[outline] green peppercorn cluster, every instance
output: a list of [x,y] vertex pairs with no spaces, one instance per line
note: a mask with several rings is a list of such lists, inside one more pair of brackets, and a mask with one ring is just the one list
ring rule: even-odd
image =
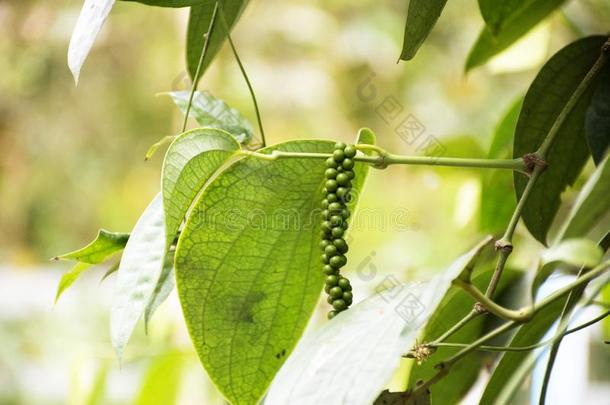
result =
[[348,251],[348,245],[344,238],[348,225],[347,220],[350,214],[347,204],[351,197],[352,180],[356,177],[353,170],[356,151],[354,146],[340,142],[335,145],[333,155],[326,160],[325,183],[325,197],[322,202],[323,216],[320,247],[322,251],[323,272],[326,276],[325,291],[328,295],[327,302],[333,306],[333,310],[329,311],[327,318],[331,319],[340,312],[346,310],[352,303],[352,288],[349,280],[340,274],[340,269],[348,262],[345,255]]

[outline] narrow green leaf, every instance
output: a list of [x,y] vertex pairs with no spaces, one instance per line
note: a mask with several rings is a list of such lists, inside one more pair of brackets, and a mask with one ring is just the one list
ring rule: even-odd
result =
[[135,405],[172,405],[177,403],[181,380],[185,364],[185,358],[183,354],[170,352],[154,358],[147,370],[145,375],[139,392],[134,402]]
[[124,248],[129,238],[129,233],[124,233],[110,232],[103,229],[100,229],[95,239],[83,248],[55,257],[54,260],[73,260],[85,263],[94,264],[98,264],[103,262],[109,257]]
[[585,126],[585,130],[589,147],[591,151],[595,164],[599,164],[603,159],[607,152],[610,144],[610,66],[606,66],[600,73],[598,83],[593,93],[592,99],[586,113]]
[[[207,31],[212,18],[212,13],[217,0],[202,0],[200,5],[191,6],[187,35],[187,68],[192,79],[194,79],[204,42],[204,35]],[[199,74],[203,74],[220,49],[226,39],[225,29],[219,24],[216,23],[211,35],[208,49]],[[248,0],[221,0],[221,4],[230,30],[232,29],[248,3]]]
[[72,267],[72,269],[62,275],[56,293],[55,302],[59,301],[58,300],[65,290],[69,288],[80,276],[82,272],[86,270],[92,266],[92,264],[82,262],[78,262],[77,264]]
[[151,6],[165,7],[169,7],[173,8],[193,6],[199,5],[205,2],[205,0],[121,0],[127,2],[136,2]]
[[[435,384],[431,390],[433,403],[446,403],[457,404],[468,391],[479,377],[481,367],[485,356],[480,352],[475,352],[456,364],[454,369],[446,377]],[[439,337],[454,324],[468,314],[473,308],[472,298],[466,294],[458,287],[451,287],[428,321],[424,333],[420,334],[419,342],[429,342]],[[437,370],[434,366],[443,360],[448,358],[461,349],[457,348],[442,347],[437,349],[432,358],[428,361],[418,364],[413,362],[409,376],[408,387],[415,387],[417,380],[428,380]],[[461,343],[474,341],[484,333],[485,317],[477,317],[452,336],[448,341]],[[501,296],[507,289],[515,284],[524,273],[506,268],[496,290],[497,296]],[[494,270],[493,266],[489,265],[482,271],[476,272],[472,279],[473,284],[480,289],[485,289],[489,282]]]
[[[235,137],[240,144],[247,144],[251,141],[253,134],[253,128],[251,124],[240,112],[226,104],[223,100],[215,97],[208,92],[202,92],[196,91],[193,98],[189,116],[194,119],[203,127],[208,127],[222,129],[226,131]],[[186,113],[189,97],[189,91],[178,91],[169,93],[175,103],[183,113]]]
[[[507,48],[528,32],[542,20],[566,1],[564,0],[529,0],[520,2],[513,0],[509,1],[492,1],[499,12],[492,15],[495,22],[497,31],[495,33],[487,26],[482,29],[476,42],[470,52],[467,58],[465,69],[467,71],[475,67],[482,65],[494,56]],[[513,7],[514,3],[519,3],[520,7]]]
[[[576,88],[599,56],[601,46],[606,38],[602,36],[592,36],[576,41],[557,52],[543,67],[527,91],[515,133],[513,157],[521,157],[526,154],[535,152],[542,143],[547,134]],[[524,207],[523,214],[524,223],[535,238],[545,245],[547,233],[560,205],[560,195],[566,187],[572,184],[580,172],[589,155],[584,132],[584,115],[590,99],[592,89],[589,89],[580,99],[561,127],[547,156],[548,167],[539,178]],[[514,173],[514,181],[517,198],[520,199],[527,182],[527,177],[520,173]]]
[[138,220],[126,245],[119,267],[110,319],[111,339],[118,357],[120,358],[137,322],[144,312],[151,299],[161,274],[165,255],[165,229],[162,199],[160,192],[152,201]]
[[[270,161],[250,156],[232,164],[210,183],[196,202],[178,241],[175,264],[178,291],[192,341],[206,370],[221,392],[234,404],[252,404],[258,401],[301,335],[315,307],[321,291],[324,277],[320,270],[318,241],[321,221],[319,203],[322,196],[324,161],[316,159],[281,159]],[[261,149],[260,153],[270,153],[274,150],[331,153],[334,142],[318,140],[296,140]],[[360,190],[368,169],[366,165],[357,163],[354,184],[355,192]],[[368,138],[372,133],[364,131]]]
[[374,295],[355,305],[347,311],[341,313],[302,341],[275,378],[267,396],[267,404],[289,404],[298,403],[367,404],[373,402],[398,368],[401,355],[415,344],[421,328],[433,313],[450,287],[453,280],[467,267],[471,266],[489,241],[485,240],[470,251],[458,258],[447,270],[437,275],[426,283],[396,284],[385,290],[380,290]]
[[[482,171],[482,187],[480,201],[481,208],[480,213],[480,227],[483,232],[496,234],[505,229],[514,211],[516,204],[514,193],[514,188],[511,173],[500,170]],[[509,109],[495,129],[488,157],[492,159],[506,159],[512,157],[512,146],[515,129],[523,101],[521,96]]]
[[408,60],[412,59],[434,26],[446,4],[447,0],[410,0],[409,2],[407,19],[405,29],[403,47],[400,59],[404,60]]

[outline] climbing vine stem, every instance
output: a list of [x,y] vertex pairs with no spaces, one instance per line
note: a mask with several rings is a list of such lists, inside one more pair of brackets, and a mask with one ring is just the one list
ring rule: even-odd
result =
[[[454,167],[474,168],[505,169],[519,171],[525,171],[525,165],[523,159],[476,159],[462,158],[440,157],[416,156],[398,155],[385,152],[382,148],[376,147],[376,151],[384,151],[376,156],[371,156],[359,154],[353,158],[354,161],[366,163],[371,165],[376,168],[382,169],[388,166],[397,164],[412,165],[447,166]],[[278,151],[276,150],[268,154],[258,152],[244,151],[240,153],[271,161],[280,159],[299,158],[326,159],[332,156],[330,153],[318,153],[296,152]]]
[[[529,179],[503,235],[496,243],[496,248],[499,252],[496,266],[484,297],[479,297],[483,301],[493,300],[493,296],[499,282],[508,259],[513,249],[512,240],[517,224],[521,217],[523,209],[535,184],[547,166],[546,157],[565,121],[587,89],[604,66],[610,54],[610,39],[608,39],[602,47],[599,57],[581,81],[560,112],[537,151],[524,159],[528,168],[527,172],[531,173]],[[452,365],[467,354],[476,349],[488,340],[520,324],[517,320],[511,320],[469,345],[452,357],[439,365],[440,371],[427,381],[416,387],[414,391],[423,392],[430,386],[447,374]],[[434,343],[441,343],[465,326],[473,319],[489,310],[480,302],[475,305],[474,309],[435,340]],[[545,299],[532,308],[532,317],[551,297],[562,296],[578,286],[583,285],[590,280],[591,271],[584,276],[576,279],[583,282],[576,285],[570,284]],[[494,306],[493,310],[499,309]]]
[[266,140],[260,112],[256,96],[246,71],[242,63],[232,39],[229,27],[225,17],[222,5],[220,5],[219,10],[222,24],[233,54],[248,88],[250,95],[252,99],[255,111],[257,122],[261,136],[262,147],[266,147]]
[[[437,365],[438,372],[428,380],[414,388],[413,393],[414,397],[427,390],[430,386],[438,381],[448,374],[452,366],[464,357],[473,351],[477,350],[487,342],[492,339],[522,324],[521,320],[511,320],[501,325],[478,339],[474,342],[465,346],[462,350]],[[531,311],[531,318],[535,317],[541,310],[567,295],[574,289],[587,284],[591,280],[601,275],[610,268],[610,261],[606,261],[572,282],[557,290],[533,305],[527,311]],[[429,346],[434,346],[441,342],[432,342]]]
[[181,132],[185,132],[187,126],[188,120],[189,115],[192,104],[193,98],[198,85],[199,80],[204,59],[208,49],[210,40],[211,34],[216,22],[216,18],[218,11],[220,2],[216,1],[213,11],[210,23],[207,31],[204,37],[204,42],[200,56],[191,87],[187,104],[184,118]]

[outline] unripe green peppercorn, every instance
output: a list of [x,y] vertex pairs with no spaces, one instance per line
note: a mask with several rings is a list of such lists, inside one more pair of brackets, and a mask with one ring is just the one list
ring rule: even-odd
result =
[[325,172],[325,177],[328,179],[335,179],[338,173],[336,169],[332,168],[328,168]]
[[323,273],[328,276],[329,275],[336,275],[338,271],[331,266],[327,264],[326,263],[323,267]]
[[347,158],[352,158],[355,156],[356,156],[357,151],[354,145],[346,145],[345,149],[344,147],[344,152]]
[[337,238],[338,238],[342,237],[345,231],[342,227],[334,227],[333,229],[332,227],[331,233],[332,237]]
[[331,225],[330,221],[326,220],[322,222],[321,226],[321,230],[325,232],[329,232],[332,230],[333,226]]
[[343,277],[340,277],[338,281],[338,286],[344,291],[351,291],[352,289],[351,285],[348,279]]
[[339,173],[336,177],[336,181],[339,186],[345,186],[349,184],[350,182],[350,180],[347,174],[345,173]]
[[332,243],[334,243],[327,239],[322,239],[319,244],[320,248],[324,251],[325,248]]
[[336,255],[338,252],[338,251],[337,247],[331,244],[329,244],[329,245],[325,247],[324,252],[328,257],[332,257]]
[[344,170],[343,172],[347,175],[350,180],[354,179],[355,178],[355,174],[353,170]]
[[325,283],[326,285],[330,285],[332,287],[337,286],[339,278],[338,276],[334,275],[330,275],[326,277]]
[[325,188],[327,192],[333,192],[337,190],[338,186],[338,184],[336,180],[327,180],[325,183]]
[[335,299],[334,297],[333,299],[333,297],[329,295],[327,298],[327,303],[332,305],[332,304]]
[[[326,264],[330,264],[330,259],[328,255],[322,253],[321,258],[322,263]],[[336,267],[334,266],[330,265],[333,267]],[[334,256],[337,257],[339,256]]]
[[339,226],[341,226],[343,223],[343,217],[340,215],[333,215],[329,218],[329,222],[330,222],[332,227]]
[[338,312],[334,310],[330,310],[332,311],[329,311],[327,316],[329,320],[333,319],[338,313]]
[[329,203],[328,199],[324,198],[326,199],[323,199],[321,204],[324,209],[328,208]]
[[348,250],[348,246],[346,242],[343,238],[339,238],[332,241],[333,244],[336,248],[339,253],[343,254],[347,252]]
[[337,149],[333,152],[333,158],[338,164],[344,161],[345,157],[345,152],[344,154],[343,150]]
[[352,303],[353,299],[353,295],[351,291],[344,291],[342,295],[342,298],[348,305]]
[[[340,299],[336,299],[338,300],[333,301],[333,308],[338,311],[342,311],[346,309],[347,307],[347,306],[344,300]],[[331,290],[332,292],[332,289]]]
[[332,193],[328,193],[327,196],[326,200],[330,203],[329,204],[326,208],[328,208],[331,206],[329,205],[338,201],[338,198],[336,194]]
[[343,169],[347,170],[351,170],[354,166],[354,162],[352,159],[346,158],[342,161],[342,165]]
[[335,149],[342,149],[342,150],[346,148],[348,146],[343,142],[336,142],[334,146]]
[[327,263],[331,265],[334,268],[340,268],[344,266],[347,262],[347,258],[343,255],[337,255],[330,258]]
[[343,295],[343,290],[339,287],[335,286],[330,289],[328,294],[332,297],[336,299],[342,297]]
[[331,168],[335,169],[338,168],[338,163],[332,158],[334,157],[330,157],[326,160],[325,164],[327,168]]
[[333,202],[329,204],[328,209],[331,214],[335,213],[336,212],[341,212],[341,211],[343,207],[341,203],[337,202]]
[[349,189],[345,187],[338,187],[336,191],[336,194],[340,201],[345,201],[345,198],[348,193],[349,193]]

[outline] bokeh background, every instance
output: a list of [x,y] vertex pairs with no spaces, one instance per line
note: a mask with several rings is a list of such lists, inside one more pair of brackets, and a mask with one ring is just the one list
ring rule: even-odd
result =
[[[154,317],[148,336],[139,328],[120,367],[108,341],[108,314],[114,278],[99,282],[105,268],[90,269],[54,306],[55,287],[68,264],[49,262],[49,258],[84,245],[102,228],[128,232],[145,206],[158,190],[162,153],[145,163],[144,154],[151,144],[180,130],[181,116],[168,97],[157,94],[185,88],[184,51],[187,10],[148,7],[135,3],[117,2],[75,86],[66,64],[67,47],[82,1],[0,0],[0,404],[166,404],[223,403],[204,373],[190,345],[175,292]],[[450,1],[432,34],[413,61],[396,63],[401,48],[407,2],[362,0],[253,0],[232,34],[259,99],[269,143],[290,139],[320,137],[352,141],[358,128],[367,126],[376,131],[380,146],[404,155],[422,153],[398,136],[394,128],[409,115],[423,126],[425,136],[439,140],[448,156],[485,157],[494,128],[509,106],[524,93],[542,63],[559,48],[582,35],[607,32],[610,20],[610,3],[604,0],[574,0],[485,67],[463,74],[464,59],[483,24],[475,1]],[[425,279],[443,267],[480,237],[478,212],[482,177],[478,171],[401,167],[372,172],[359,207],[374,214],[354,230],[349,264],[357,295],[364,297],[389,275],[401,280]],[[601,340],[599,327],[583,333],[573,349],[571,367],[582,366],[582,387],[572,395],[559,381],[551,387],[557,395],[608,400],[609,350],[594,345]],[[199,84],[255,121],[249,94],[227,46]],[[511,259],[514,266],[526,269],[537,246],[520,228],[521,251]],[[401,109],[398,117],[390,118],[380,105],[389,99]],[[374,277],[365,283],[356,273],[365,266]]]

